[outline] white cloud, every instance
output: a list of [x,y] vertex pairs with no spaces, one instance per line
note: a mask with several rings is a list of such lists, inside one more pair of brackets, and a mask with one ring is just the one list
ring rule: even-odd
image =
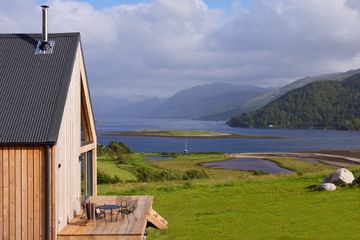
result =
[[[279,85],[303,76],[347,70],[353,68],[358,68],[360,56],[360,5],[357,0],[263,0],[253,1],[248,8],[244,8],[238,1],[234,1],[231,13],[227,14],[222,10],[208,8],[202,0],[155,0],[149,3],[115,6],[101,10],[96,9],[88,3],[73,1],[51,0],[49,4],[49,32],[81,31],[91,88],[94,94],[105,94],[117,96],[134,95],[154,95],[165,96],[173,93],[177,90],[194,85],[215,81],[222,81],[242,84],[269,85]],[[23,0],[6,1],[0,0],[0,32],[41,32],[41,13],[40,8],[35,1]]]

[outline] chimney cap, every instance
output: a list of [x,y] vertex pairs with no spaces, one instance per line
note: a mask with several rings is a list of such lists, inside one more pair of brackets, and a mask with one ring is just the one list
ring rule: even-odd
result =
[[41,5],[42,8],[49,8],[49,6],[47,5]]

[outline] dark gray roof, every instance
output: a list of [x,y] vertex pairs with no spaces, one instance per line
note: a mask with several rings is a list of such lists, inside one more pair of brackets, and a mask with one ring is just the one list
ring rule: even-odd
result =
[[41,34],[0,34],[0,144],[29,144],[52,143],[56,142],[59,131],[67,94],[71,78],[72,71],[80,38],[80,33],[58,33],[60,34],[49,34],[49,41],[55,40],[55,45],[52,54],[39,54],[35,55],[35,50],[37,43],[41,38]]

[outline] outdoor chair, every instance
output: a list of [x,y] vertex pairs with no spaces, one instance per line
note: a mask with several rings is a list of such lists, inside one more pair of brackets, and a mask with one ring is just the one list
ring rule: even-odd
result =
[[129,223],[130,223],[129,216],[130,215],[132,214],[135,219],[136,222],[137,220],[137,218],[134,212],[135,212],[136,209],[138,204],[138,200],[137,199],[135,200],[127,201],[125,207],[121,207],[119,211],[122,215],[122,216],[126,215],[128,222]]
[[95,205],[95,218],[96,220],[104,218],[105,222],[106,220],[105,211],[103,210],[98,209],[96,204]]
[[[116,201],[116,205],[120,206],[119,207],[118,211],[116,212],[117,216],[116,214],[116,219],[118,219],[118,216],[120,212],[121,214],[121,209],[125,209],[127,206],[127,200],[122,200],[118,198]],[[123,215],[122,216],[123,218]]]
[[120,206],[120,208],[126,208],[127,206],[127,200],[125,200],[117,199],[116,201],[116,205]]
[[105,218],[105,212],[100,210],[95,207],[98,206],[94,203],[85,203],[86,221],[85,223],[90,220],[95,221],[102,218]]

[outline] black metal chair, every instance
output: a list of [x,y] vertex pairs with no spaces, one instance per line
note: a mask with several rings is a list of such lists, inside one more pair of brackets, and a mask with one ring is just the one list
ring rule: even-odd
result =
[[105,216],[105,212],[100,210],[95,207],[98,206],[94,203],[85,203],[83,207],[84,207],[86,215],[86,219],[85,224],[89,221],[91,220],[95,222],[96,220],[104,218],[106,220]]
[[[118,198],[116,201],[116,203],[119,207],[118,211],[116,212],[117,216],[116,214],[116,220],[118,220],[118,216],[120,212],[121,214],[121,209],[125,209],[127,206],[127,200],[121,200],[121,198]],[[122,217],[123,219],[123,214]]]
[[95,218],[96,220],[100,219],[104,219],[106,223],[106,220],[105,211],[98,208],[97,207],[96,203],[95,205]]
[[138,200],[136,199],[137,200],[126,201],[126,206],[119,209],[118,214],[119,212],[123,215],[122,216],[126,215],[128,222],[130,224],[129,215],[131,215],[131,213],[137,222],[137,218],[134,212],[135,212],[136,209],[138,204]]
[[127,206],[127,200],[125,200],[117,199],[116,204],[121,208],[119,209],[123,208],[126,208]]

